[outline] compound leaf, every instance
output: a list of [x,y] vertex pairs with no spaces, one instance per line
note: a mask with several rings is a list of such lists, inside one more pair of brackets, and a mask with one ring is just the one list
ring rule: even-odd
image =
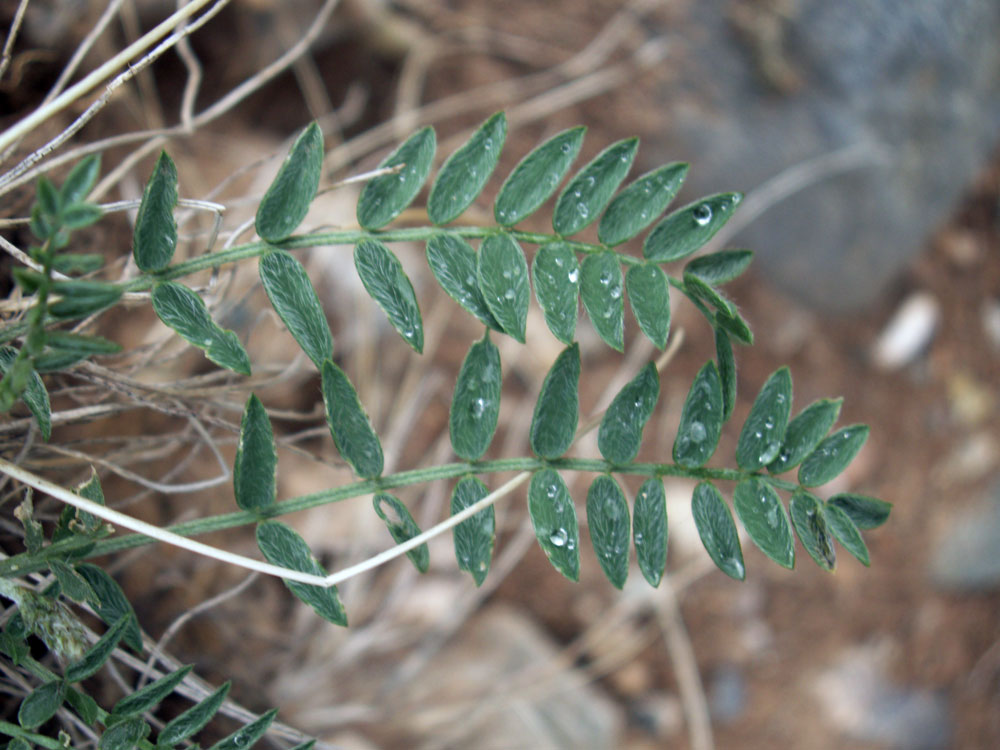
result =
[[580,267],[575,254],[568,244],[561,242],[553,242],[542,245],[536,253],[532,265],[532,274],[535,287],[535,294],[549,329],[558,340],[568,345],[573,342],[578,314],[580,281]]
[[710,286],[715,286],[733,280],[743,273],[752,261],[753,255],[752,251],[746,250],[725,250],[696,258],[687,263],[684,269],[684,276],[694,276]]
[[830,498],[826,503],[837,507],[845,512],[858,529],[871,529],[879,527],[887,521],[891,511],[892,504],[879,499],[852,493],[840,493]]
[[355,246],[354,259],[358,274],[370,296],[374,299],[387,315],[390,322],[406,342],[418,353],[422,352],[423,342],[423,328],[421,315],[412,285],[397,257],[382,243],[376,240],[362,240]]
[[769,558],[786,568],[791,569],[794,565],[794,540],[789,519],[777,493],[770,485],[758,479],[746,479],[738,484],[734,493],[734,507],[739,518],[751,539]]
[[[95,610],[98,617],[108,625],[114,624],[126,615],[129,621],[122,639],[135,653],[142,653],[142,640],[136,617],[131,604],[119,585],[104,569],[89,563],[80,563],[75,566],[76,571],[83,577],[94,592],[98,602]],[[83,496],[96,501],[83,487],[79,491]]]
[[61,680],[53,680],[36,688],[23,699],[18,710],[17,721],[23,727],[30,730],[39,727],[51,718],[61,706],[65,698],[66,692],[66,683]]
[[177,744],[201,730],[219,710],[227,697],[231,683],[226,682],[213,691],[210,695],[167,723],[160,732],[157,739],[158,745],[172,745]]
[[271,709],[252,722],[234,732],[210,747],[209,750],[243,750],[252,746],[264,736],[277,714],[277,709]]
[[[373,497],[373,506],[378,516],[384,521],[391,536],[397,544],[401,544],[420,534],[421,530],[404,504],[391,494],[380,492]],[[429,567],[429,549],[427,544],[423,544],[405,553],[420,573],[426,573]],[[386,511],[385,506],[390,508]]]
[[826,504],[822,505],[827,527],[832,534],[847,551],[866,566],[870,566],[870,559],[867,547],[858,529],[845,511],[835,505]]
[[212,320],[204,302],[194,291],[178,283],[168,281],[157,284],[152,291],[153,308],[159,318],[189,343],[205,352],[208,359],[224,368],[246,375],[250,374],[250,359],[235,333],[222,329]]
[[[495,540],[495,512],[492,505],[459,524],[454,528],[454,546],[459,569],[471,574],[477,586],[482,584],[488,572],[492,558]],[[489,494],[488,488],[482,481],[473,477],[465,477],[457,483],[452,494],[450,508],[452,516],[481,500]]]
[[723,422],[723,399],[721,382],[718,370],[714,362],[710,361],[704,365],[696,376],[684,404],[679,425],[672,452],[675,462],[690,469],[702,466],[713,455],[719,439]]
[[122,717],[140,714],[154,707],[167,697],[184,679],[193,669],[193,665],[188,665],[160,678],[118,701],[112,710],[112,715],[116,717]]
[[798,478],[800,484],[807,487],[815,487],[832,480],[844,470],[862,448],[869,435],[869,426],[861,424],[855,424],[841,429],[821,441],[813,452],[805,458],[799,469]]
[[361,404],[356,391],[345,373],[330,359],[322,364],[322,388],[328,423],[334,442],[339,452],[360,477],[369,478],[377,477],[383,471],[384,457],[380,442]]
[[787,428],[792,398],[792,382],[790,373],[787,367],[782,367],[771,375],[761,389],[742,428],[738,441],[736,455],[738,465],[748,471],[755,471],[767,465],[778,456]]
[[654,264],[631,265],[626,274],[625,281],[630,304],[641,331],[658,349],[664,349],[668,338],[670,327],[670,311],[669,284],[667,276],[661,268]]
[[636,497],[633,516],[633,541],[636,551],[639,567],[644,577],[652,586],[657,587],[661,580],[666,567],[668,528],[665,493],[662,481],[658,478],[650,478],[643,483]]
[[530,288],[527,263],[522,249],[512,237],[506,234],[490,235],[482,242],[478,256],[477,280],[487,307],[504,332],[524,344],[527,315],[530,298]]
[[357,218],[360,225],[369,230],[379,229],[395,219],[413,200],[419,192],[429,173],[436,149],[436,137],[433,128],[425,127],[412,135],[378,165],[378,170],[402,166],[399,171],[375,177],[366,183],[357,204]]
[[251,394],[247,401],[242,417],[240,435],[233,470],[234,493],[237,506],[244,511],[256,512],[273,504],[276,496],[276,478],[277,456],[272,427],[263,404],[255,394]]
[[617,351],[624,351],[624,300],[623,293],[624,281],[620,263],[617,254],[613,252],[603,252],[586,256],[582,264],[581,279],[581,295],[584,306],[595,328],[602,340]]
[[579,152],[586,128],[579,126],[561,132],[533,150],[515,167],[502,186],[495,202],[494,213],[497,223],[503,226],[511,226],[535,212],[553,193]]
[[463,362],[456,384],[450,412],[449,422],[451,443],[456,454],[468,460],[478,460],[489,446],[497,426],[501,394],[501,368],[499,350],[487,337],[472,344]]
[[256,231],[261,238],[270,243],[277,243],[291,235],[305,217],[316,194],[320,182],[324,152],[323,135],[317,123],[313,122],[299,135],[259,205],[256,215]]
[[574,438],[578,422],[579,400],[578,389],[581,365],[579,345],[575,342],[561,352],[547,374],[534,410],[530,433],[530,440],[533,451],[542,458],[553,459],[563,455],[569,448]]
[[603,457],[612,464],[627,464],[635,458],[641,445],[642,432],[654,409],[659,396],[659,379],[655,364],[650,362],[617,394],[603,416],[598,433],[598,447]]
[[610,475],[600,475],[593,481],[588,491],[586,506],[589,532],[597,560],[609,581],[617,588],[621,589],[624,585],[628,571],[630,526],[628,507],[624,494],[615,480]]
[[782,473],[799,465],[803,459],[813,451],[835,422],[839,414],[842,400],[821,399],[814,402],[801,411],[788,425],[781,450],[776,458],[768,466],[768,470],[774,474]]
[[85,200],[95,184],[100,171],[101,159],[101,154],[91,154],[83,159],[74,166],[60,188],[59,194],[62,205],[69,206]]
[[610,247],[620,244],[632,238],[644,229],[661,214],[676,195],[684,181],[689,167],[684,163],[672,163],[660,167],[639,177],[613,199],[602,217],[598,229],[598,235],[601,242]]
[[832,571],[837,563],[831,537],[826,523],[822,504],[815,496],[803,491],[798,491],[793,494],[790,503],[791,517],[796,533],[809,555],[819,566],[828,571]]
[[690,255],[707,242],[729,219],[743,196],[739,193],[724,193],[707,197],[686,206],[672,213],[657,224],[644,241],[643,254],[645,258],[659,262],[667,262],[681,259]]
[[159,271],[170,264],[177,244],[177,226],[172,212],[178,201],[178,176],[176,167],[165,151],[161,151],[145,189],[137,214],[133,238],[133,253],[136,264],[142,271],[149,272]]
[[278,250],[264,255],[259,262],[259,273],[262,284],[273,307],[301,348],[319,369],[325,360],[333,357],[333,338],[324,312],[316,292],[305,269],[300,262],[285,251]]
[[692,511],[697,530],[705,548],[717,567],[732,578],[742,581],[745,577],[745,567],[736,527],[729,509],[718,490],[710,483],[703,481],[696,486],[692,500]]
[[563,236],[575,234],[594,221],[610,200],[630,168],[638,147],[638,138],[631,138],[614,143],[606,148],[576,174],[562,192],[557,200],[553,216],[553,227],[556,233]]
[[68,666],[65,672],[65,682],[77,682],[83,680],[97,672],[109,658],[131,622],[131,616],[126,614],[121,616],[81,658]]
[[[259,522],[256,529],[256,539],[259,548],[269,563],[292,570],[324,577],[328,574],[313,556],[307,544],[299,534],[283,522],[272,520]],[[328,621],[341,626],[347,626],[347,616],[339,597],[335,586],[325,587],[284,579],[283,583],[299,599],[310,606],[322,617]]]
[[133,750],[151,731],[149,726],[141,717],[133,717],[110,726],[101,737],[98,744],[98,750]]
[[430,191],[427,208],[430,221],[441,226],[458,217],[479,195],[496,166],[506,137],[507,123],[504,112],[498,112],[481,125],[466,142],[447,159],[441,168]]
[[579,533],[575,507],[566,484],[556,471],[546,468],[535,473],[531,479],[528,496],[529,512],[538,542],[554,568],[570,580],[575,581],[579,580]]
[[428,263],[436,279],[446,293],[467,311],[489,327],[500,332],[504,332],[500,325],[493,316],[484,299],[477,280],[477,256],[475,250],[460,237],[443,233],[431,237],[426,244],[426,254]]
[[[31,370],[24,390],[21,394],[21,398],[35,419],[43,439],[47,442],[51,435],[51,407],[49,397],[43,381],[35,371]],[[6,374],[17,359],[18,351],[12,347],[4,346],[0,348],[0,373]]]
[[726,332],[720,328],[715,328],[714,330],[718,369],[721,381],[724,410],[724,420],[728,420],[732,413],[735,405],[737,393],[737,380],[736,365],[732,345]]

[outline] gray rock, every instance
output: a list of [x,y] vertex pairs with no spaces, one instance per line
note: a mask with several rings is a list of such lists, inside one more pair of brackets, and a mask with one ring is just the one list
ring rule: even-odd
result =
[[940,535],[932,553],[929,574],[934,584],[947,590],[970,591],[996,590],[1000,585],[1000,483],[997,483],[991,492],[968,507],[954,513],[949,520],[944,532]]

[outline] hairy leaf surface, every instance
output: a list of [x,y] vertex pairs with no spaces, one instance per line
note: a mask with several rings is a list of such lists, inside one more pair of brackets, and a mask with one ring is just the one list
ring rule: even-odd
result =
[[704,365],[696,376],[684,404],[678,429],[673,447],[673,458],[676,463],[689,468],[701,467],[712,456],[718,443],[723,422],[723,399],[721,382],[718,371],[714,362],[710,361]]
[[578,391],[581,363],[579,345],[574,343],[561,352],[547,374],[534,410],[530,434],[531,449],[542,458],[554,459],[564,454],[569,448],[575,436],[579,413],[579,398]]
[[707,197],[686,206],[670,214],[659,223],[646,238],[643,249],[644,258],[658,262],[666,262],[679,260],[692,254],[709,240],[729,219],[742,197],[740,193],[724,193]]
[[892,504],[879,499],[853,493],[840,493],[830,498],[827,503],[842,509],[859,529],[871,529],[879,527],[887,521],[891,511]]
[[317,123],[313,122],[299,135],[258,207],[256,215],[256,230],[259,236],[267,242],[276,243],[288,238],[304,219],[315,196],[320,182],[324,154],[323,135]]
[[390,322],[404,340],[418,353],[422,352],[424,337],[422,319],[413,288],[398,259],[384,244],[376,240],[363,240],[356,245],[354,255],[357,272],[369,294],[387,315]]
[[136,264],[142,271],[151,272],[161,270],[170,264],[177,244],[177,227],[172,213],[178,201],[178,176],[176,167],[166,152],[162,151],[154,167],[153,173],[146,185],[136,218],[133,240],[133,253]]
[[805,458],[799,469],[798,476],[799,483],[807,487],[815,487],[830,481],[839,475],[851,462],[863,446],[869,436],[869,426],[861,424],[855,424],[841,429],[824,439],[809,456]]
[[241,422],[241,430],[233,470],[234,493],[238,507],[244,511],[256,512],[273,504],[276,497],[276,478],[277,456],[272,427],[263,404],[255,394],[251,394],[246,403]]
[[568,244],[561,242],[551,242],[542,245],[536,253],[532,265],[532,272],[535,288],[535,293],[549,329],[558,340],[568,345],[574,340],[579,305],[580,267],[575,254]]
[[791,519],[798,537],[812,559],[825,570],[832,571],[837,563],[831,535],[826,523],[822,503],[812,494],[802,491],[798,491],[793,494],[790,503]]
[[628,571],[630,524],[628,506],[623,492],[615,480],[609,475],[599,475],[592,483],[588,491],[586,506],[589,532],[597,560],[609,581],[617,588],[621,589],[624,585]]
[[794,565],[794,541],[789,519],[777,493],[772,486],[758,479],[747,479],[738,484],[734,493],[734,505],[736,512],[752,541],[771,559],[786,568],[791,569]]
[[617,351],[624,351],[624,280],[619,259],[615,252],[603,252],[586,256],[583,262],[581,272],[581,296],[585,308],[595,328],[602,340]]
[[827,503],[823,505],[823,510],[827,527],[834,537],[852,555],[866,566],[870,566],[870,556],[866,545],[858,529],[845,511],[835,505]]
[[615,397],[603,416],[598,433],[598,446],[603,458],[614,464],[626,464],[631,462],[638,453],[641,443],[643,430],[654,410],[659,394],[659,379],[654,362],[649,362],[638,374],[635,378],[623,387]]
[[620,244],[632,238],[658,218],[677,194],[687,174],[688,165],[683,163],[672,163],[660,167],[639,177],[618,194],[610,204],[601,219],[598,229],[598,235],[601,242],[610,247]]
[[[481,586],[488,573],[493,553],[495,538],[495,511],[492,505],[459,524],[454,529],[454,547],[459,569],[471,574],[477,586]],[[476,477],[465,477],[456,484],[451,497],[450,509],[452,516],[477,502],[490,494],[487,486]]]
[[670,327],[670,306],[668,277],[660,267],[654,264],[632,265],[625,275],[626,287],[630,304],[641,331],[658,349],[664,349],[668,338]]
[[163,745],[177,744],[201,730],[219,710],[224,702],[232,683],[226,682],[218,687],[208,696],[167,723],[160,732],[158,736],[158,744]]
[[790,373],[787,367],[782,367],[771,375],[761,389],[742,428],[737,444],[736,457],[739,466],[748,471],[755,471],[767,465],[778,456],[787,428],[792,398],[792,382]]
[[813,451],[836,421],[840,411],[842,399],[822,399],[814,402],[801,411],[788,425],[781,450],[776,458],[767,466],[770,472],[776,474],[787,471],[799,465],[803,459]]
[[500,332],[505,332],[491,312],[481,292],[477,278],[477,255],[474,249],[459,236],[442,233],[429,238],[426,247],[426,254],[429,266],[438,282],[447,294],[467,311],[489,327]]
[[639,567],[646,580],[655,588],[659,585],[666,567],[667,555],[668,526],[664,487],[661,478],[650,478],[643,483],[635,499],[633,519],[633,541],[636,551]]
[[383,471],[384,457],[380,442],[359,399],[356,391],[345,373],[332,361],[328,360],[322,364],[322,389],[329,427],[338,451],[360,477],[367,478],[379,476]]
[[565,482],[557,472],[551,469],[542,469],[532,476],[528,493],[529,511],[537,540],[554,568],[570,580],[575,581],[579,580],[579,533],[575,507]]
[[234,332],[220,328],[212,319],[202,298],[187,287],[175,282],[162,282],[154,287],[152,295],[153,308],[159,318],[189,343],[205,352],[208,359],[224,368],[246,375],[250,375],[250,364],[248,355]]
[[[419,535],[421,530],[404,504],[393,495],[383,492],[378,492],[373,499],[373,506],[378,516],[386,523],[387,529],[395,542],[401,544]],[[429,567],[429,549],[427,544],[423,544],[405,553],[420,573],[425,573]]]
[[436,149],[436,137],[433,128],[425,127],[415,133],[379,164],[378,169],[401,167],[400,171],[376,177],[367,182],[357,203],[357,217],[359,225],[368,230],[377,230],[392,221],[414,200],[428,176]]
[[553,227],[556,233],[565,237],[578,232],[597,219],[630,169],[638,147],[638,138],[631,138],[611,144],[578,172],[564,189],[557,200],[553,216]]
[[503,226],[512,226],[533,213],[553,194],[579,152],[586,129],[582,125],[559,133],[532,151],[515,167],[502,186],[495,203],[494,212],[497,223]]
[[745,577],[745,567],[736,527],[729,509],[718,490],[710,482],[700,482],[695,489],[692,500],[692,512],[697,529],[704,546],[717,567],[732,578],[742,581]]
[[259,274],[266,293],[273,307],[301,348],[319,369],[325,359],[331,359],[333,355],[333,340],[327,320],[317,294],[305,269],[300,262],[285,251],[274,251],[261,257],[259,264]]
[[479,253],[477,271],[477,280],[487,307],[504,332],[524,344],[528,309],[530,300],[530,288],[528,266],[522,249],[512,237],[506,234],[490,235],[482,242]]
[[449,425],[451,442],[456,454],[468,460],[479,460],[489,445],[497,427],[501,395],[501,367],[499,350],[487,337],[471,345],[462,365],[456,384],[450,412]]
[[477,129],[466,143],[449,156],[441,168],[432,186],[428,200],[428,215],[432,223],[440,225],[448,223],[462,214],[481,192],[496,166],[506,137],[507,123],[504,112],[498,112],[492,116]]

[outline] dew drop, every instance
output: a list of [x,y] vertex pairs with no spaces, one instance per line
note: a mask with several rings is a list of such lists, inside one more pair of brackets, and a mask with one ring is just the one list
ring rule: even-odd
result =
[[689,437],[693,442],[700,443],[706,439],[707,435],[707,431],[703,423],[699,421],[691,422],[689,429]]
[[641,532],[640,533],[636,533],[634,536],[634,543],[636,546],[640,546],[643,542],[643,536]]
[[742,578],[745,574],[745,569],[743,563],[737,559],[733,558],[729,558],[727,561],[728,565],[736,572],[738,576]]
[[493,142],[492,138],[486,138],[484,142],[484,146],[487,151],[493,147]]
[[482,417],[489,403],[486,399],[479,397],[471,404],[471,413],[474,418],[478,419]]
[[510,269],[506,269],[508,270],[504,270],[502,274],[505,279],[511,279],[513,275],[513,271]]
[[576,542],[572,539],[568,539],[566,544],[566,548],[570,551],[575,550],[576,546]]
[[476,282],[476,280],[474,276],[470,274],[466,277],[465,281],[466,285],[471,286],[475,286]]
[[588,187],[592,187],[596,184],[596,180],[594,176],[588,176],[586,179],[586,183]]
[[560,528],[550,534],[549,540],[554,547],[561,547],[566,546],[568,539],[568,534],[565,528]]
[[548,498],[555,498],[559,491],[558,485],[553,484],[548,487],[547,493]]
[[705,226],[712,220],[712,208],[707,204],[701,204],[694,209],[693,214],[693,218],[698,226]]
[[563,258],[557,257],[554,260],[556,266],[561,268],[564,264]]
[[568,279],[570,283],[577,283],[579,276],[578,269],[571,270],[568,275]]
[[513,288],[509,289],[505,292],[504,297],[508,300],[513,300],[515,296],[515,292]]
[[583,202],[579,202],[576,207],[578,215],[583,219],[588,218],[589,214],[589,210]]
[[761,439],[763,435],[761,431],[755,431],[753,436],[757,439]]
[[605,272],[600,275],[599,281],[601,285],[607,287],[610,283],[612,278],[610,273]]
[[610,290],[609,295],[611,299],[618,300],[621,296],[621,288],[617,286]]
[[778,394],[776,398],[777,403],[780,404],[784,404],[786,399],[785,395],[783,394]]
[[773,419],[769,417],[765,422],[765,426],[764,424],[765,429],[770,430],[774,428],[775,424]]

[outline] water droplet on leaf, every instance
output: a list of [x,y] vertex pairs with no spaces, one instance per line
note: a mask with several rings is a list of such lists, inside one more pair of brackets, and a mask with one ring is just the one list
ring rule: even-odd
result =
[[698,226],[705,226],[712,220],[712,208],[707,204],[701,204],[695,208],[692,215]]

